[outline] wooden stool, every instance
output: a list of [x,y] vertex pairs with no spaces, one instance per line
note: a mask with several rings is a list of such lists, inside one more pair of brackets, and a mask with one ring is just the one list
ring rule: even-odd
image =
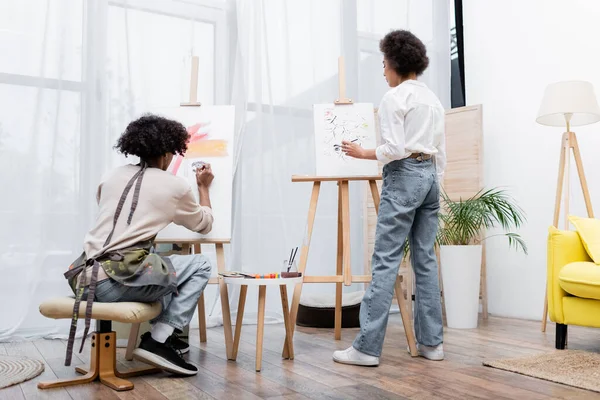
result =
[[243,319],[246,295],[248,286],[259,286],[259,292],[258,314],[257,329],[256,352],[256,370],[258,373],[261,369],[264,326],[266,295],[266,287],[276,285],[280,287],[283,314],[286,333],[286,337],[284,345],[287,351],[288,359],[294,359],[294,354],[292,336],[292,327],[289,312],[287,289],[288,284],[297,284],[301,282],[303,278],[300,277],[296,278],[262,279],[240,278],[218,278],[224,280],[225,284],[240,285],[240,292],[235,329],[232,360],[236,360],[237,356]]
[[[96,330],[91,337],[91,353],[89,369],[76,367],[76,371],[84,376],[71,379],[60,379],[55,381],[38,383],[38,389],[45,389],[90,383],[98,379],[105,385],[115,390],[120,391],[130,390],[134,388],[134,384],[126,380],[126,378],[159,372],[160,369],[149,367],[139,368],[120,373],[116,368],[116,332],[112,331],[112,321],[138,324],[153,319],[161,313],[161,306],[159,302],[149,304],[133,302],[105,303],[94,302],[92,308],[92,318],[97,320]],[[40,313],[46,317],[56,319],[72,319],[73,312],[74,298],[65,297],[50,300],[43,303],[39,306]],[[79,312],[79,318],[84,320],[87,302],[81,301]]]

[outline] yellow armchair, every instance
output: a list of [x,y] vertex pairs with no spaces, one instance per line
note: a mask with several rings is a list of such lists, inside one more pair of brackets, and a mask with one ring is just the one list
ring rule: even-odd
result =
[[579,234],[575,231],[564,231],[551,227],[549,230],[547,252],[547,280],[548,308],[551,321],[556,322],[556,349],[565,349],[568,325],[595,327],[600,328],[600,265],[595,264],[588,254]]

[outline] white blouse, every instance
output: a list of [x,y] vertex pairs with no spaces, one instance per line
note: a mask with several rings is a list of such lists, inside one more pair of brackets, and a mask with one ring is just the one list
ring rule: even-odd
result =
[[440,185],[441,185],[446,164],[445,134],[444,130],[445,114],[444,109],[436,95],[423,83],[414,80],[407,80],[387,92],[382,99],[378,111],[382,143],[376,150],[377,159],[385,164],[392,161],[406,158],[413,153],[433,154]]

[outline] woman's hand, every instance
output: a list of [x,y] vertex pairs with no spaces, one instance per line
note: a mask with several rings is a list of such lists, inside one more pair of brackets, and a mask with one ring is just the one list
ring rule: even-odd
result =
[[360,159],[365,158],[365,149],[364,149],[358,144],[352,142],[346,141],[342,141],[342,152],[351,157]]
[[196,177],[197,185],[200,187],[208,188],[211,184],[214,178],[210,164],[206,163],[200,168],[196,168]]

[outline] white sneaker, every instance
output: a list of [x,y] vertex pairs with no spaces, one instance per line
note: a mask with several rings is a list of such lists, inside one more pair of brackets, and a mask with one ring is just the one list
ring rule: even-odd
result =
[[[444,359],[443,343],[434,347],[421,345],[418,342],[416,345],[417,347],[418,355],[423,357],[429,360],[436,361],[440,361]],[[411,347],[407,346],[407,350],[410,355],[410,348]]]
[[372,356],[361,352],[357,350],[352,346],[347,349],[340,351],[335,351],[333,355],[333,360],[338,363],[351,365],[364,366],[379,366],[379,357]]

